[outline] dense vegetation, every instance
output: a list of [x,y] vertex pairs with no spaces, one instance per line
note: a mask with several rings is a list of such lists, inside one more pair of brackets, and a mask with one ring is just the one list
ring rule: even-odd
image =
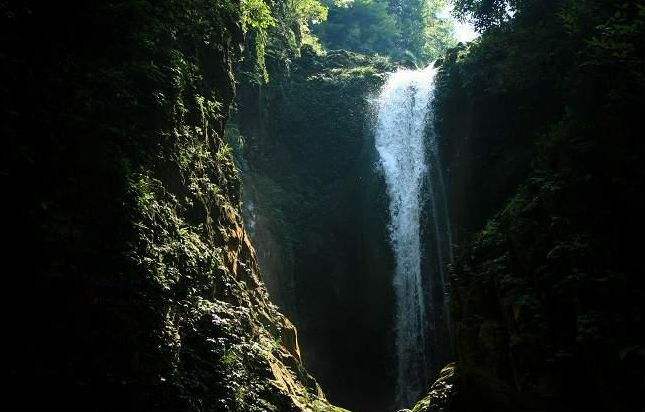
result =
[[[643,104],[643,2],[601,1],[516,1],[510,2],[462,0],[454,2],[457,16],[471,21],[484,33],[476,42],[451,49],[441,61],[437,122],[450,188],[452,221],[459,252],[452,274],[454,327],[459,365],[434,389],[446,407],[446,381],[460,383],[462,394],[453,400],[452,409],[479,407],[490,410],[546,409],[551,410],[637,410],[642,405],[643,347],[643,281],[638,268],[643,201],[643,173],[638,165],[644,154],[638,135],[638,116]],[[330,2],[327,22],[312,26],[323,46],[386,54],[398,59],[414,48],[400,44],[400,21],[388,2],[355,1],[351,5]],[[294,129],[280,134],[289,139]]]
[[440,57],[447,48],[455,44],[453,29],[450,21],[443,13],[447,5],[444,0],[357,0],[342,2],[328,0],[329,16],[325,24],[314,26],[314,32],[318,35],[325,46],[331,49],[345,49],[365,53],[377,53],[400,59],[407,58],[420,64],[426,63]]
[[448,4],[445,0],[299,0],[277,1],[270,5],[265,4],[263,0],[244,0],[245,19],[252,18],[253,22],[245,24],[252,30],[247,42],[255,52],[255,57],[249,56],[263,75],[263,81],[268,81],[268,73],[264,67],[265,53],[279,53],[283,59],[298,56],[300,46],[309,46],[319,53],[339,49],[368,54],[378,54],[414,65],[423,65],[441,57],[446,50],[456,44],[453,25],[447,14]]
[[244,41],[243,30],[260,33],[275,21],[261,1],[248,2],[196,0],[170,1],[0,2],[2,135],[9,148],[3,151],[0,179],[11,200],[2,204],[12,239],[4,250],[6,297],[3,301],[8,359],[2,370],[7,392],[1,404],[9,410],[180,410],[243,411],[332,410],[317,384],[302,366],[295,328],[272,304],[260,279],[254,251],[241,220],[240,177],[223,131],[234,94],[234,70]]
[[[246,215],[267,286],[272,297],[298,326],[305,364],[316,376],[334,402],[354,410],[380,410],[393,402],[391,331],[392,294],[390,278],[393,265],[387,239],[386,198],[382,182],[374,173],[375,157],[368,100],[378,89],[393,66],[385,57],[370,57],[345,51],[329,52],[325,56],[318,55],[310,48],[305,48],[285,71],[282,61],[267,58],[271,81],[265,86],[241,85],[238,97],[238,112],[232,123],[231,135],[240,133],[244,138],[242,149]],[[359,342],[369,342],[367,348]]]
[[[360,410],[379,411],[393,405],[391,252],[388,245],[385,186],[375,166],[369,100],[396,66],[420,66],[436,59],[440,67],[433,118],[440,141],[456,252],[450,271],[451,316],[456,363],[446,366],[413,411],[643,411],[645,387],[645,282],[641,260],[645,202],[645,147],[639,127],[645,102],[645,0],[454,0],[455,17],[473,22],[482,36],[470,44],[457,44],[444,0],[112,0],[55,2],[0,0],[0,129],[6,145],[0,166],[7,245],[3,248],[6,363],[2,372],[8,394],[1,404],[8,409],[81,410],[335,411],[310,371],[315,371],[332,399]],[[302,330],[302,356],[295,326],[274,306],[275,301]],[[453,348],[435,349],[442,361]],[[265,273],[272,301],[261,277],[260,264]],[[261,249],[257,259],[251,238]]]
[[535,1],[507,2],[458,0],[457,11],[473,15],[477,26],[486,30],[477,42],[451,50],[443,64],[439,94],[438,124],[450,179],[453,221],[462,249],[453,269],[453,310],[458,355],[462,370],[462,393],[453,408],[466,411],[474,401],[481,410],[574,410],[635,411],[643,407],[644,348],[643,344],[645,287],[640,261],[645,177],[640,163],[645,153],[640,131],[640,118],[645,96],[644,69],[645,3],[638,1]]

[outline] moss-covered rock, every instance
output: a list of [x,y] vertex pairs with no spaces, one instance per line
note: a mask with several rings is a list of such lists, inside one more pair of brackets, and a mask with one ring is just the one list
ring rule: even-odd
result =
[[8,231],[15,234],[4,259],[13,272],[4,286],[14,294],[4,301],[6,313],[14,313],[7,322],[9,360],[4,369],[9,394],[2,403],[11,409],[86,410],[335,411],[328,403],[316,382],[302,366],[295,328],[271,303],[260,276],[256,257],[241,217],[240,177],[223,131],[234,94],[234,70],[243,40],[239,1],[189,1],[7,2],[1,4],[2,47],[0,51],[2,118],[2,132],[9,146],[3,153],[1,180],[15,201],[3,205],[11,219]]
[[449,411],[455,394],[457,382],[457,366],[453,363],[444,367],[441,371],[437,380],[434,382],[426,396],[415,404],[410,412],[440,412]]
[[451,276],[452,312],[462,383],[461,397],[471,394],[462,410],[502,411],[535,410],[576,410],[633,411],[642,409],[645,371],[643,301],[645,290],[640,262],[645,180],[641,164],[645,151],[640,135],[644,85],[642,80],[643,46],[639,39],[645,29],[642,7],[617,1],[589,1],[583,12],[575,2],[523,3],[516,18],[498,28],[492,28],[473,44],[454,49],[445,60],[439,77],[437,125],[447,170],[451,214],[459,248]]
[[243,136],[245,199],[253,238],[260,250],[259,257],[272,296],[299,326],[302,343],[308,349],[303,355],[306,365],[314,372],[335,402],[357,410],[380,410],[393,402],[392,298],[391,275],[393,267],[387,232],[387,198],[384,185],[375,166],[377,158],[373,144],[371,102],[393,66],[387,59],[340,51],[319,55],[306,46],[286,64],[284,60],[267,59],[270,77],[269,85],[242,84],[238,101],[238,132]]

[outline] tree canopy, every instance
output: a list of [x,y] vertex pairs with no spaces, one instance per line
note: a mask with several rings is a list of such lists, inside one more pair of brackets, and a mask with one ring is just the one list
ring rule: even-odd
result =
[[444,0],[324,0],[329,9],[328,20],[323,24],[315,26],[313,30],[324,46],[330,49],[345,49],[367,53],[376,53],[399,58],[410,56],[415,60],[423,63],[439,58],[446,49],[456,44],[452,23],[447,16],[442,16],[442,11],[447,7]]

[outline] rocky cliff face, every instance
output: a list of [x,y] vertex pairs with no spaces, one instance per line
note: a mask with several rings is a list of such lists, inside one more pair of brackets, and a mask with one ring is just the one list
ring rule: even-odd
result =
[[240,178],[223,131],[234,94],[233,68],[243,43],[239,2],[185,1],[157,1],[40,2],[14,1],[0,3],[2,133],[10,148],[3,151],[0,178],[12,201],[2,202],[12,239],[5,251],[5,287],[11,295],[3,299],[8,359],[4,369],[9,394],[2,403],[14,409],[278,411],[303,410],[332,410],[316,382],[302,366],[296,330],[269,300],[241,214]]
[[643,87],[642,77],[643,47],[638,38],[644,32],[642,8],[617,2],[590,2],[590,15],[565,2],[556,4],[526,5],[512,23],[485,33],[476,44],[454,50],[444,62],[438,96],[437,125],[441,138],[451,200],[450,208],[459,248],[451,276],[452,308],[458,363],[452,401],[447,404],[435,397],[433,408],[420,410],[543,411],[642,411],[645,369],[643,300],[645,291],[640,261],[644,176],[638,160],[644,155],[637,107],[642,107]]
[[370,97],[377,93],[384,80],[384,74],[393,69],[388,60],[341,51],[318,55],[306,47],[300,56],[293,56],[286,66],[283,59],[268,59],[271,82],[266,86],[242,85],[238,102],[238,121],[244,141],[246,203],[253,226],[250,230],[260,250],[260,263],[268,277],[269,292],[299,326],[301,339],[307,351],[303,356],[306,365],[318,376],[334,402],[359,411],[381,410],[393,401],[392,297],[391,278],[393,264],[387,234],[387,200],[384,183],[376,169],[377,156],[374,149]]

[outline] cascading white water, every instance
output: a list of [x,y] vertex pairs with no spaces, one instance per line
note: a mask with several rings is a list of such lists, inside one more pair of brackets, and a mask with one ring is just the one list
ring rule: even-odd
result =
[[395,342],[397,361],[397,402],[400,406],[411,405],[424,388],[426,382],[427,348],[426,293],[421,270],[421,236],[422,190],[428,171],[425,142],[426,131],[434,89],[435,68],[431,66],[423,70],[400,70],[392,74],[382,89],[378,99],[378,118],[375,136],[375,143],[384,173],[389,197],[390,227],[390,236],[396,263],[393,283],[396,301],[395,326],[396,331]]

